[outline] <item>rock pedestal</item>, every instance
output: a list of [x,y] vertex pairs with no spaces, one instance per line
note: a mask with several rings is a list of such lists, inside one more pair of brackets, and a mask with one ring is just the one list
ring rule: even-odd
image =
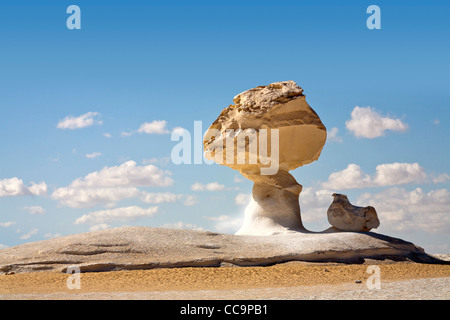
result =
[[264,175],[254,175],[248,174],[242,171],[243,176],[254,182],[251,200],[245,211],[245,216],[243,226],[235,233],[238,235],[269,235],[279,233],[286,233],[292,231],[306,231],[302,223],[300,214],[299,197],[302,187],[294,178],[292,175],[285,171],[279,170],[277,174],[268,176]]
[[292,81],[284,81],[254,88],[237,95],[234,99],[234,104],[224,109],[205,134],[204,141],[205,157],[239,171],[245,177],[254,182],[251,200],[245,212],[245,222],[237,234],[258,235],[266,235],[305,230],[301,221],[298,197],[302,187],[288,171],[310,163],[318,159],[326,140],[326,129],[316,112],[308,105],[303,94],[303,90]]

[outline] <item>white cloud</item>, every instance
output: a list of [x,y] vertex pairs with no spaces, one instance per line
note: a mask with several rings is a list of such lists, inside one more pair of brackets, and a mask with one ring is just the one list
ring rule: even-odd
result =
[[233,181],[236,183],[242,183],[243,181],[239,175],[234,175]]
[[32,215],[43,215],[45,213],[45,209],[40,206],[28,206],[23,209],[26,210]]
[[393,163],[389,164],[381,164],[376,167],[376,174],[373,180],[374,184],[378,186],[385,186],[400,185],[415,182],[417,183],[424,182],[427,176],[423,167],[422,167],[417,163]]
[[146,217],[151,217],[155,215],[158,211],[158,207],[143,208],[135,206],[129,206],[131,207],[126,207],[102,210],[91,212],[82,216],[75,221],[75,224],[84,224],[97,225],[106,224],[114,222],[127,222],[135,220],[139,218]]
[[190,132],[186,129],[182,127],[174,127],[172,131],[172,135],[176,135],[183,136],[186,132],[188,133]]
[[346,128],[352,132],[356,137],[369,138],[376,138],[384,135],[387,130],[395,131],[400,132],[405,132],[408,128],[407,124],[403,123],[400,119],[390,118],[392,117],[383,116],[374,110],[370,107],[363,108],[356,106],[353,110],[351,114],[351,119],[346,121]]
[[90,188],[76,187],[63,187],[55,190],[52,195],[52,198],[59,201],[61,205],[76,208],[83,208],[92,207],[99,205],[114,206],[116,202],[126,199],[136,198],[142,195],[138,188],[132,187],[113,187],[109,188],[97,187]]
[[107,138],[111,138],[113,136],[109,133],[103,133],[103,136]]
[[201,230],[205,230],[203,228],[194,224],[186,223],[179,221],[180,222],[172,223],[168,223],[161,226],[162,228],[181,229]]
[[439,183],[448,182],[446,181],[450,180],[450,175],[446,174],[448,173],[442,173],[444,174],[440,174],[432,178],[433,183]]
[[146,203],[157,204],[158,204],[166,202],[175,202],[180,200],[184,200],[184,205],[186,206],[190,206],[194,205],[198,203],[196,196],[190,195],[178,194],[174,194],[169,192],[161,193],[155,193],[143,192],[142,191],[140,200]]
[[9,227],[17,223],[12,221],[8,221],[6,222],[0,222],[0,227]]
[[166,166],[170,161],[170,157],[163,157],[159,158],[154,158],[144,159],[142,162],[142,164],[157,164],[161,166]]
[[121,132],[121,136],[124,137],[128,137],[132,135],[134,133],[130,132]]
[[37,196],[45,195],[47,192],[48,188],[45,182],[42,182],[38,184],[32,182],[30,187],[28,187],[28,192],[32,195],[39,195]]
[[186,197],[184,203],[185,206],[192,206],[199,203],[199,202],[196,196],[190,195],[186,195]]
[[361,188],[366,187],[371,185],[371,177],[363,172],[359,165],[353,164],[349,164],[346,169],[332,173],[329,177],[327,182],[322,183],[323,188],[335,189],[339,190],[342,189]]
[[71,130],[78,129],[90,126],[97,124],[101,125],[102,121],[94,119],[101,114],[97,113],[99,112],[89,112],[87,113],[77,117],[69,116],[66,117],[57,124],[57,128],[62,129],[69,129]]
[[98,152],[94,152],[92,153],[84,155],[87,157],[85,158],[92,159],[96,158],[102,155],[102,153]]
[[99,224],[90,226],[89,231],[93,231],[104,230],[110,228],[110,225],[103,223],[101,224]]
[[103,205],[112,206],[119,200],[142,197],[147,202],[151,201],[151,194],[147,197],[136,187],[145,186],[157,186],[162,187],[171,185],[173,181],[169,176],[171,173],[167,171],[163,171],[153,165],[141,166],[137,166],[135,161],[128,161],[119,166],[105,167],[101,170],[90,173],[84,177],[75,179],[69,186],[56,189],[52,195],[52,199],[59,200],[62,205],[73,207],[92,207],[96,205]]
[[167,128],[167,121],[163,120],[153,120],[155,121],[143,123],[138,130],[139,133],[156,134],[166,134],[170,133],[168,129]]
[[146,203],[157,204],[167,202],[175,202],[183,197],[183,195],[181,194],[175,194],[167,192],[163,193],[154,193],[142,192],[141,199],[142,201]]
[[222,216],[210,217],[204,217],[208,220],[212,221],[216,221],[216,222],[213,226],[216,231],[223,233],[234,233],[239,230],[243,223],[243,217],[234,217],[227,215],[220,215]]
[[333,200],[332,196],[333,192],[329,190],[325,189],[319,189],[312,187],[307,187],[302,190],[299,198],[300,202],[301,218],[303,223],[320,222],[318,221],[326,222],[326,226],[328,227],[327,217],[326,213],[328,208]]
[[252,195],[241,193],[240,193],[236,195],[235,200],[235,204],[238,205],[247,205],[249,203],[251,196]]
[[225,186],[220,184],[217,182],[213,182],[206,184],[207,185],[198,182],[196,183],[195,183],[191,186],[191,190],[196,191],[220,191],[224,189],[225,187]]
[[44,238],[48,238],[51,239],[55,238],[60,237],[63,235],[59,233],[53,233],[55,234],[50,233],[46,233],[44,236]]
[[327,131],[327,141],[335,142],[340,143],[344,142],[343,141],[342,138],[338,136],[338,131],[339,131],[337,127],[332,127],[328,133]]
[[17,196],[36,195],[40,196],[41,195],[45,195],[47,192],[47,187],[46,183],[42,182],[38,184],[32,182],[30,186],[25,186],[22,180],[16,177],[13,178],[0,180],[0,197]]
[[105,167],[101,170],[90,173],[83,178],[78,178],[71,183],[70,187],[74,188],[105,187],[124,187],[147,186],[170,186],[173,182],[172,178],[168,177],[171,173],[167,171],[163,171],[153,165],[141,166],[137,166],[136,161],[127,161],[119,166]]
[[322,183],[323,188],[339,190],[359,188],[385,186],[400,185],[410,183],[421,183],[427,181],[427,175],[422,167],[417,163],[392,163],[390,164],[382,164],[377,166],[375,175],[371,176],[367,174],[361,169],[359,165],[353,164],[349,164],[346,169],[332,173],[329,177],[327,182]]
[[33,229],[28,232],[28,233],[21,236],[20,239],[25,240],[29,239],[31,236],[38,233],[38,229],[36,228]]
[[419,231],[431,233],[448,233],[450,229],[450,194],[449,190],[445,189],[432,190],[428,192],[424,192],[421,188],[417,188],[411,191],[396,187],[397,188],[390,188],[378,193],[364,193],[358,199],[357,204],[365,206],[370,205],[375,208],[381,221],[380,230],[395,231],[406,231],[408,232]]

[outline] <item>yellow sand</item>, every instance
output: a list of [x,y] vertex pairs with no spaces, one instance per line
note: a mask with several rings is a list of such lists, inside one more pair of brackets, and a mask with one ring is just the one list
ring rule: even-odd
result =
[[[368,265],[315,264],[301,263],[289,263],[267,267],[232,267],[210,268],[183,268],[104,272],[81,274],[81,289],[76,292],[131,292],[164,291],[218,290],[288,287],[309,285],[353,283],[357,280],[365,281],[370,275],[366,272]],[[67,288],[68,274],[52,272],[39,272],[7,275],[0,275],[0,294],[14,294],[68,292],[72,291]],[[414,263],[393,263],[389,264],[379,264],[381,280],[387,281],[428,278],[435,278],[450,277],[450,265],[434,265]],[[372,264],[380,263],[376,261]]]

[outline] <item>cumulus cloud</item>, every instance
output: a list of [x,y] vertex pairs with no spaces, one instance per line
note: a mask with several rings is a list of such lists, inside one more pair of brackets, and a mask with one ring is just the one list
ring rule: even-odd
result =
[[101,224],[99,224],[90,226],[89,231],[95,231],[104,230],[110,228],[110,225],[103,223]]
[[144,164],[157,164],[161,166],[166,166],[170,161],[170,157],[163,157],[159,158],[153,158],[145,159],[141,162]]
[[134,134],[131,132],[121,132],[121,136],[124,137],[128,137]]
[[358,199],[357,204],[366,206],[369,205],[375,207],[380,218],[381,224],[380,229],[390,231],[422,231],[432,233],[448,233],[450,229],[450,192],[446,189],[431,190],[425,193],[420,187],[410,191],[403,188],[396,187],[384,190],[378,193],[364,193]]
[[427,177],[424,168],[417,163],[392,163],[390,164],[381,164],[376,167],[376,174],[373,180],[374,184],[378,186],[385,186],[400,185],[415,182],[417,183],[424,182]]
[[139,133],[154,134],[167,134],[170,132],[167,128],[167,121],[163,120],[153,120],[155,121],[143,123],[138,130]]
[[53,233],[55,234],[50,233],[46,233],[45,235],[44,233],[44,238],[52,239],[55,238],[60,237],[63,235],[59,233]]
[[212,182],[207,184],[203,184],[198,182],[196,183],[195,183],[191,186],[191,190],[196,191],[220,191],[224,189],[225,187],[225,186],[220,184],[217,182]]
[[[326,212],[331,203],[333,199],[332,194],[335,192],[325,189],[319,189],[312,187],[307,187],[302,190],[299,198],[301,211],[301,215],[302,221],[307,223],[318,222],[327,222]],[[326,227],[330,224],[326,223]]]
[[168,192],[159,192],[153,193],[145,191],[141,191],[138,187],[165,187],[173,184],[170,172],[161,170],[153,165],[139,166],[133,161],[128,161],[119,166],[105,167],[101,170],[90,173],[86,176],[75,179],[70,185],[56,189],[52,194],[52,198],[59,201],[62,205],[77,208],[86,208],[101,205],[108,207],[112,207],[119,201],[127,199],[140,199],[142,202],[155,204],[185,200],[185,205],[192,205],[196,203],[196,199],[189,195],[175,194]]
[[186,195],[185,198],[184,205],[187,206],[192,206],[199,203],[199,202],[196,196],[190,195]]
[[178,201],[184,200],[184,205],[187,206],[191,206],[198,203],[198,202],[196,197],[192,195],[176,194],[168,192],[160,193],[153,193],[145,192],[145,191],[141,193],[141,198],[140,196],[141,201],[142,201],[146,203],[156,204],[165,203],[172,203]]
[[141,199],[142,201],[146,203],[157,204],[167,202],[175,202],[182,198],[184,196],[181,194],[175,194],[167,192],[163,193],[154,193],[142,192]]
[[76,208],[83,208],[92,207],[99,205],[114,206],[116,202],[126,199],[135,198],[139,197],[141,193],[137,187],[113,187],[109,188],[105,187],[90,187],[86,188],[80,187],[63,187],[55,190],[52,195],[52,198],[59,201],[61,205]]
[[178,136],[182,136],[186,133],[188,133],[190,132],[186,129],[182,127],[174,127],[172,131],[172,135]]
[[155,215],[158,211],[158,207],[143,208],[136,206],[131,206],[129,207],[124,207],[104,210],[94,211],[84,215],[75,220],[75,224],[85,224],[96,225],[107,224],[115,222],[127,222],[135,220],[139,218],[147,217],[151,217]]
[[38,233],[38,229],[36,228],[35,228],[31,230],[27,233],[21,236],[20,239],[25,240],[29,239],[31,236]]
[[444,173],[433,177],[432,179],[433,183],[442,183],[446,182],[450,180],[450,175],[446,174],[448,173]]
[[68,116],[66,117],[57,124],[57,128],[60,129],[68,129],[72,130],[77,129],[88,127],[96,124],[101,125],[103,121],[99,120],[96,120],[96,116],[97,117],[101,115],[97,112],[89,112],[77,117],[72,116]]
[[200,230],[198,231],[204,230],[203,228],[197,225],[189,223],[185,223],[180,221],[178,222],[172,223],[168,223],[161,226],[162,228],[179,229],[183,229]]
[[337,127],[334,127],[330,129],[328,133],[327,131],[327,141],[335,142],[340,143],[344,142],[343,141],[342,138],[338,136],[338,131],[339,131]]
[[75,188],[109,187],[123,187],[146,186],[169,186],[174,182],[169,176],[170,172],[161,170],[154,165],[138,166],[135,161],[127,161],[119,166],[105,167],[101,170],[90,173],[84,177],[76,179],[71,183],[70,187]]
[[427,175],[423,167],[422,167],[417,163],[393,163],[389,164],[381,164],[376,167],[376,173],[372,176],[368,175],[361,169],[359,165],[353,164],[349,164],[346,169],[332,173],[329,177],[327,182],[322,183],[322,187],[330,189],[339,190],[370,187],[389,186],[406,184],[411,183],[421,183],[427,181]]
[[28,192],[29,194],[34,195],[41,196],[46,194],[48,189],[47,184],[44,182],[39,183],[37,184],[32,182],[30,186],[28,188],[27,186]]
[[240,193],[236,195],[235,200],[235,204],[238,205],[245,205],[249,203],[251,196],[252,195],[241,193]]
[[45,213],[45,209],[40,206],[27,206],[23,209],[29,212],[29,214],[34,215],[43,215]]
[[210,217],[206,217],[204,218],[211,221],[215,221],[215,224],[213,226],[216,231],[223,233],[234,233],[239,230],[243,223],[243,217],[237,217],[226,215],[220,215],[222,216]]
[[0,197],[18,196],[35,195],[41,196],[47,194],[47,186],[45,182],[42,182],[38,184],[32,182],[30,186],[25,186],[22,180],[16,177],[13,178],[0,180]]
[[384,136],[386,131],[391,130],[389,131],[405,132],[408,128],[407,124],[406,124],[399,119],[392,118],[387,116],[383,116],[370,107],[366,107],[364,108],[356,106],[351,113],[351,119],[346,121],[346,128],[353,133],[356,137],[365,138],[370,138],[370,139]]
[[92,159],[96,158],[102,155],[102,153],[98,152],[94,152],[92,153],[84,155],[87,157],[85,158]]
[[0,227],[9,227],[17,223],[12,221],[8,221],[6,222],[0,222]]

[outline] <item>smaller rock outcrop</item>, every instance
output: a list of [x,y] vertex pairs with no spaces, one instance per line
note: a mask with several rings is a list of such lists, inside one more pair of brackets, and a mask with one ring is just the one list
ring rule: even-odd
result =
[[331,225],[336,228],[343,231],[369,231],[373,228],[377,228],[380,224],[375,208],[370,206],[362,207],[355,206],[350,203],[346,195],[333,193],[334,200],[327,211],[328,220]]

